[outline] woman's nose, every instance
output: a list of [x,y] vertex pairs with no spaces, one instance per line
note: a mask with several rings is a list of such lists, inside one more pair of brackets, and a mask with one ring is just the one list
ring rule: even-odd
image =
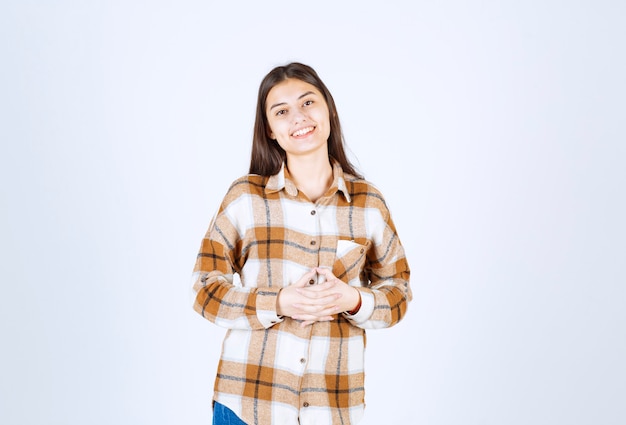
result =
[[305,114],[300,111],[296,111],[295,113],[294,111],[293,118],[295,123],[299,123],[304,121],[307,119]]

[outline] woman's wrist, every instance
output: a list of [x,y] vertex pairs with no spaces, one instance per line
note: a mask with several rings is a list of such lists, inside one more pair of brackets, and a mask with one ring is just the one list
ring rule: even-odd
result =
[[357,314],[360,309],[362,303],[360,293],[361,292],[357,290],[359,289],[354,288],[355,292],[356,291],[358,298],[358,299],[357,303],[355,307],[348,311],[346,311],[346,314],[350,315],[354,315]]

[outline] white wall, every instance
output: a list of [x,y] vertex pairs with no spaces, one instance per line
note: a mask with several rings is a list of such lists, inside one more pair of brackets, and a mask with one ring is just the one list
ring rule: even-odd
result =
[[349,145],[366,175],[384,191],[410,259],[415,297],[406,319],[395,328],[368,333],[366,424],[393,423],[436,425],[623,424],[626,420],[626,228],[625,224],[626,5],[618,1],[542,1],[336,2],[178,1],[60,1],[4,1],[0,7],[0,277],[0,422],[4,424],[209,424],[212,387],[223,331],[200,318],[190,307],[190,274],[201,238],[229,182],[247,171],[256,92],[261,78],[274,66],[296,59],[314,66],[335,95]]

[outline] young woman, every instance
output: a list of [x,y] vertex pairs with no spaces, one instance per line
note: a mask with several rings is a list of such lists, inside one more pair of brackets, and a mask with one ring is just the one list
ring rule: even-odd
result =
[[346,157],[339,119],[332,95],[313,69],[299,62],[274,68],[263,80],[259,89],[249,174],[236,180],[230,187],[202,242],[194,270],[195,310],[212,322],[227,329],[215,383],[213,424],[297,425],[356,424],[362,416],[364,408],[364,368],[365,328],[388,328],[402,319],[411,298],[408,263],[383,197],[377,189],[362,178]]

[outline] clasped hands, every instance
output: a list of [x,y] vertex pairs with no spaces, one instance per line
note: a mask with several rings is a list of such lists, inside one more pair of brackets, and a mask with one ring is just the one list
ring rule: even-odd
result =
[[[339,313],[354,310],[360,301],[360,294],[358,290],[335,277],[330,270],[318,267],[311,270],[305,274],[296,282],[286,287],[282,288],[278,295],[276,309],[278,315],[290,317],[302,321],[301,326],[305,327],[319,321],[328,321],[333,320],[333,316]],[[310,285],[311,280],[315,278],[316,274],[325,278],[324,283]]]

